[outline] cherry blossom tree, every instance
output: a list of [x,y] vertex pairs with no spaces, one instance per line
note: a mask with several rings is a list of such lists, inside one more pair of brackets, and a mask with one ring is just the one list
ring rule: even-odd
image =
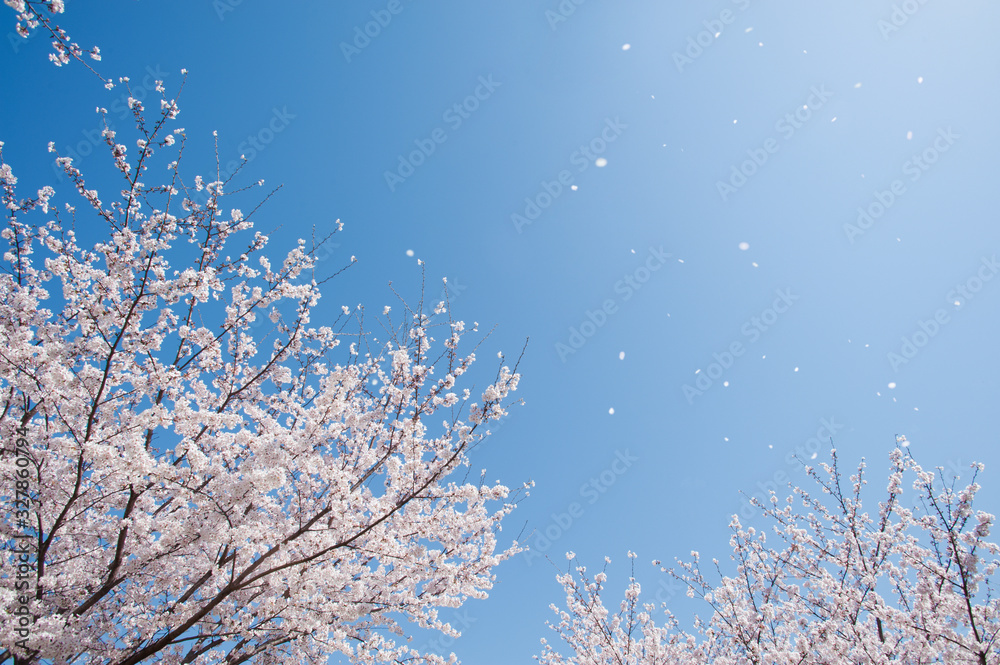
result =
[[[496,565],[519,551],[517,543],[500,548],[497,533],[521,491],[467,476],[470,452],[506,412],[520,376],[501,361],[479,398],[465,387],[476,353],[458,351],[467,328],[440,302],[432,325],[422,303],[393,320],[387,306],[379,318],[381,339],[365,331],[364,307],[320,308],[319,250],[327,238],[297,241],[274,263],[265,255],[270,239],[253,228],[254,215],[224,205],[230,197],[248,197],[262,182],[238,190],[232,177],[184,176],[181,166],[187,133],[176,125],[178,106],[158,81],[159,109],[151,113],[130,97],[137,132],[128,139],[105,126],[103,137],[115,168],[97,187],[66,157],[56,157],[80,200],[60,203],[51,186],[19,199],[15,171],[0,152],[0,192],[4,209],[5,268],[0,276],[0,495],[10,509],[0,519],[6,564],[0,573],[0,662],[133,665],[148,661],[167,663],[323,663],[330,654],[343,654],[353,662],[448,662],[440,656],[419,653],[406,642],[416,627],[458,635],[438,612],[488,594]],[[24,13],[39,3],[7,2]],[[165,183],[145,184],[162,172]]]
[[[753,497],[780,546],[768,546],[766,534],[732,519],[731,557],[735,562],[735,575],[723,576],[718,560],[712,560],[721,582],[713,584],[703,574],[696,551],[692,561],[668,572],[708,605],[711,613],[707,619],[696,618],[692,632],[683,631],[669,609],[660,623],[654,621],[655,604],[644,602],[634,574],[616,611],[604,604],[606,570],[590,576],[583,565],[557,578],[566,593],[566,608],[552,607],[560,620],[551,626],[573,653],[565,657],[544,639],[541,664],[716,664],[793,664],[974,663],[981,665],[1000,662],[1000,608],[990,580],[1000,566],[998,545],[987,540],[995,517],[973,509],[978,464],[968,485],[962,487],[944,477],[943,469],[926,471],[898,446],[893,452],[885,499],[872,514],[862,508],[865,463],[861,463],[845,489],[837,465],[836,450],[822,471],[806,467],[823,494],[822,500],[797,487],[782,507],[772,491],[769,506]],[[912,477],[913,494],[904,491],[904,478]]]

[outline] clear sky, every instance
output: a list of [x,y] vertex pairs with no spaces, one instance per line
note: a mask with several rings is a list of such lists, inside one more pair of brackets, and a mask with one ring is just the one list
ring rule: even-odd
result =
[[[657,590],[649,560],[687,557],[691,549],[726,560],[729,516],[741,510],[740,493],[805,477],[789,454],[826,454],[831,434],[848,467],[867,455],[877,491],[898,433],[925,466],[986,463],[980,508],[1000,511],[1000,451],[997,440],[1000,227],[997,223],[1000,6],[985,0],[885,0],[820,3],[715,0],[685,3],[583,0],[430,3],[411,0],[287,3],[228,0],[69,0],[62,24],[82,46],[101,45],[103,75],[130,76],[137,89],[152,71],[175,93],[185,66],[190,72],[179,102],[190,145],[189,166],[209,174],[213,129],[223,163],[254,152],[243,178],[284,186],[257,218],[262,231],[281,226],[275,248],[343,220],[331,266],[358,256],[358,264],[329,284],[322,307],[394,304],[388,284],[415,298],[425,261],[429,299],[448,276],[456,316],[494,331],[479,356],[492,369],[496,350],[514,359],[529,336],[517,409],[472,460],[511,487],[531,478],[537,486],[508,520],[504,545],[523,529],[540,557],[519,556],[499,567],[492,596],[454,614],[465,635],[451,646],[465,663],[529,663],[562,592],[553,578],[569,550],[594,569],[611,555],[610,587],[624,589],[629,548],[639,553],[640,581]],[[52,67],[45,37],[14,37],[12,13],[6,8],[0,50],[0,141],[27,189],[56,184],[46,144],[77,151],[82,169],[108,157],[88,156],[102,105],[122,124],[120,88],[107,92],[80,66]],[[682,614],[689,603],[680,593],[672,601]]]

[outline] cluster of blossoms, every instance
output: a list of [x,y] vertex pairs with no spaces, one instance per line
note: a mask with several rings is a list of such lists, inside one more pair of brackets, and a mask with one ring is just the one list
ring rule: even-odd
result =
[[[103,198],[66,156],[56,158],[84,202],[58,210],[48,186],[29,199],[17,198],[15,171],[0,157],[0,195],[5,211],[5,270],[0,276],[0,438],[13,441],[16,431],[29,442],[33,511],[29,527],[36,559],[28,607],[35,623],[22,646],[11,641],[16,599],[10,578],[0,582],[0,661],[135,664],[152,657],[164,663],[320,662],[339,652],[358,662],[447,662],[438,655],[419,653],[404,640],[408,625],[457,634],[438,612],[488,594],[496,564],[520,551],[516,543],[499,548],[497,534],[519,491],[464,476],[470,451],[506,413],[504,402],[519,384],[516,370],[501,365],[477,402],[469,389],[459,389],[476,356],[457,352],[465,327],[456,320],[430,326],[425,315],[407,311],[381,342],[362,331],[359,308],[313,325],[321,295],[315,272],[319,245],[301,240],[277,263],[262,255],[270,239],[253,229],[252,214],[222,206],[229,181],[184,181],[180,168],[184,129],[167,130],[178,106],[164,97],[154,121],[146,120],[140,103],[132,105],[138,131],[134,142],[103,132],[121,189],[102,183]],[[162,185],[143,184],[154,160],[164,156],[170,178]],[[11,451],[0,453],[0,478],[11,487],[17,468]],[[10,544],[24,529],[7,516],[0,519],[0,540]],[[102,240],[87,244],[76,231],[82,221],[88,235],[104,225]],[[434,348],[434,329],[445,330],[444,348]],[[210,193],[204,204],[195,203],[194,188]],[[7,2],[24,14],[32,4]]]
[[[770,506],[755,499],[782,547],[768,547],[766,535],[733,519],[731,544],[737,575],[723,576],[717,560],[712,560],[722,583],[713,586],[702,574],[697,551],[678,571],[662,569],[687,586],[689,596],[701,598],[712,609],[709,619],[696,619],[693,634],[682,630],[669,610],[661,626],[654,621],[655,604],[640,602],[640,587],[633,577],[617,614],[609,611],[601,597],[607,575],[600,573],[589,579],[584,566],[558,578],[566,593],[566,609],[552,607],[561,620],[552,627],[575,654],[565,657],[543,639],[542,664],[695,665],[816,665],[964,663],[983,665],[1000,663],[1000,605],[990,581],[1000,565],[1000,547],[987,540],[995,516],[971,508],[979,487],[974,479],[963,489],[922,468],[898,447],[892,454],[887,496],[873,515],[862,510],[863,461],[848,492],[843,490],[834,452],[822,475],[810,467],[809,474],[820,486],[826,500],[819,500],[798,487],[782,508],[772,492]],[[915,506],[904,506],[903,477],[912,474]],[[792,509],[797,500],[807,512]]]
[[[16,17],[15,31],[23,38],[31,37],[32,31],[41,28],[48,33],[52,41],[53,52],[49,54],[49,59],[57,66],[62,66],[74,59],[82,63],[93,72],[97,73],[85,60],[86,55],[96,62],[101,60],[100,49],[96,46],[89,49],[84,49],[71,39],[64,29],[53,23],[53,17],[65,11],[65,0],[4,0],[5,4],[14,10]],[[112,81],[106,80],[106,87],[113,87]]]

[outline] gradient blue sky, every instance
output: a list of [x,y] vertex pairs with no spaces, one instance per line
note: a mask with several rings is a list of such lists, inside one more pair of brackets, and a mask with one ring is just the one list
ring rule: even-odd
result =
[[[610,587],[624,588],[629,548],[639,553],[640,581],[657,589],[649,560],[687,557],[691,550],[726,559],[729,515],[741,509],[740,496],[783,473],[796,482],[805,474],[785,459],[831,421],[841,458],[850,467],[866,455],[878,490],[896,434],[906,434],[919,461],[928,466],[986,463],[980,507],[996,512],[1000,503],[1000,460],[996,430],[1000,283],[989,264],[1000,252],[996,207],[1000,6],[985,0],[817,3],[714,0],[696,3],[563,1],[574,12],[556,23],[557,2],[429,3],[399,0],[396,13],[366,46],[346,56],[342,47],[391,2],[266,3],[230,0],[69,0],[62,24],[82,46],[101,45],[105,76],[129,75],[138,86],[148,68],[162,73],[172,94],[189,68],[178,124],[189,130],[188,166],[209,174],[214,128],[223,165],[248,149],[239,145],[282,113],[282,129],[246,166],[245,179],[285,185],[257,220],[263,230],[283,226],[275,245],[343,221],[334,264],[356,255],[360,262],[328,286],[325,306],[394,304],[387,282],[413,298],[419,291],[421,258],[426,264],[429,297],[437,299],[442,276],[453,284],[455,316],[495,330],[480,356],[491,369],[497,349],[514,358],[528,337],[518,408],[472,460],[511,486],[533,479],[538,485],[509,519],[504,538],[535,532],[528,540],[564,570],[566,549],[593,568],[612,555]],[[119,99],[77,65],[56,69],[46,61],[47,40],[6,35],[0,47],[0,140],[27,191],[55,181],[45,146],[78,147],[98,124],[93,108]],[[466,635],[450,647],[468,664],[530,662],[561,592],[548,561],[520,556],[498,568],[494,593],[454,614]],[[404,181],[389,188],[384,174],[432,136],[445,139]],[[511,221],[563,174],[565,185],[530,225]],[[897,192],[882,216],[853,238],[845,230],[863,209],[889,197],[895,180]],[[610,124],[619,126],[602,150],[603,168],[579,153]],[[717,185],[742,166],[753,174],[724,200]],[[682,387],[711,372],[718,377],[704,393],[687,399]],[[721,374],[710,365],[735,342],[743,352]],[[558,352],[582,326],[593,334],[572,354]],[[902,354],[903,338],[925,343],[895,368],[888,354]],[[677,59],[704,30],[702,51],[678,68]],[[447,113],[479,90],[467,118]],[[609,312],[593,330],[583,324],[608,301]],[[82,158],[81,167],[108,169],[104,155]],[[926,339],[919,335],[936,314],[944,322]],[[770,314],[780,290],[792,304]],[[559,523],[575,502],[577,515],[565,530]],[[672,603],[682,615],[690,606],[681,593]],[[12,13],[6,8],[4,31],[13,32]],[[805,120],[784,124],[797,109]],[[625,280],[648,278],[633,290]],[[662,264],[650,250],[671,255]]]

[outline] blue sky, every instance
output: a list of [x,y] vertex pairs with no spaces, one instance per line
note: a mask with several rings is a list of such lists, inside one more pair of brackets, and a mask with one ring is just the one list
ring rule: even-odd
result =
[[[612,589],[624,588],[629,548],[639,553],[641,582],[656,589],[648,560],[687,557],[691,550],[726,559],[729,515],[741,509],[740,495],[776,479],[805,479],[787,455],[833,437],[846,466],[867,455],[876,491],[897,433],[906,435],[918,460],[929,467],[985,462],[981,507],[995,512],[1000,504],[1000,460],[996,431],[1000,314],[1000,229],[996,217],[1000,7],[985,0],[829,3],[566,1],[434,4],[406,0],[357,3],[256,3],[231,0],[69,0],[62,24],[82,46],[101,45],[103,75],[130,76],[137,86],[153,70],[173,93],[189,69],[178,124],[189,130],[189,167],[213,164],[211,131],[217,130],[223,167],[258,141],[244,179],[284,185],[257,219],[264,231],[281,225],[275,244],[344,222],[333,264],[358,256],[358,264],[329,284],[323,306],[393,304],[388,283],[415,299],[424,260],[431,299],[447,275],[456,316],[494,331],[480,356],[492,370],[497,349],[515,358],[529,336],[517,409],[472,461],[512,487],[531,478],[537,487],[508,520],[507,539],[524,530],[543,557],[520,556],[500,567],[492,596],[455,613],[466,635],[450,647],[467,663],[530,662],[561,592],[546,554],[565,570],[567,549],[595,569],[609,554]],[[0,45],[0,124],[5,156],[28,187],[56,184],[45,146],[86,150],[100,104],[114,111],[121,89],[107,92],[78,65],[57,69],[47,63],[45,38],[7,36]],[[81,168],[102,161],[107,157],[82,156]],[[682,614],[689,605],[682,595],[672,601]]]

